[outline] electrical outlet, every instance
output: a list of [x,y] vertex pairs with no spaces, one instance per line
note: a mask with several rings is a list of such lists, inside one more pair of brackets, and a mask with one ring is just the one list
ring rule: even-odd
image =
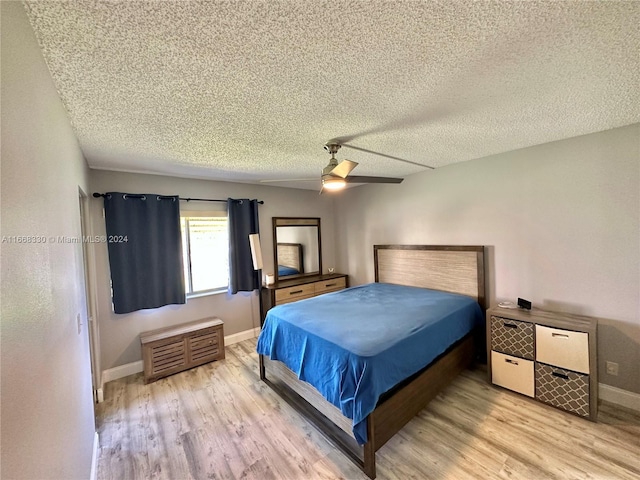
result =
[[608,361],[606,361],[606,373],[613,376],[618,376],[619,364],[614,362]]

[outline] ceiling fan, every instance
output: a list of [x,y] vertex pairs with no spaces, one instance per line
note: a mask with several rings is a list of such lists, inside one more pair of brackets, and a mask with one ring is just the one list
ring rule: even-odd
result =
[[[350,175],[351,171],[359,164],[346,159],[339,162],[334,156],[342,146],[336,143],[327,143],[323,148],[331,154],[331,158],[328,165],[322,170],[321,177],[322,188],[320,194],[326,189],[332,191],[339,190],[345,187],[347,183],[384,183],[397,184],[402,182],[404,178],[361,176],[356,176]],[[269,180],[261,181],[264,183],[294,181],[317,181],[317,179],[310,179]]]

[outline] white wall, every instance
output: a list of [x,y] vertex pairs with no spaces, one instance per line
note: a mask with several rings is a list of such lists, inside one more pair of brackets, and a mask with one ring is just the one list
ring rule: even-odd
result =
[[[46,242],[35,244],[3,243],[1,259],[1,313],[2,323],[1,352],[2,426],[1,477],[9,479],[87,479],[90,474],[95,427],[84,292],[81,245],[51,242],[49,236],[79,237],[80,233],[78,186],[86,190],[88,170],[63,106],[57,94],[21,2],[1,2],[1,55],[2,66],[1,89],[1,154],[2,158],[1,203],[2,236],[42,236]],[[83,328],[78,333],[76,317],[80,313]]]
[[[107,171],[90,170],[91,192],[119,191],[133,193],[153,193],[177,195],[183,197],[224,199],[229,198],[256,198],[265,202],[259,209],[261,238],[264,266],[263,273],[273,273],[272,217],[321,217],[323,265],[334,265],[335,253],[333,211],[333,198],[327,195],[321,196],[315,191],[255,185]],[[256,293],[220,294],[190,299],[183,305],[175,305],[125,314],[116,314],[112,312],[110,292],[110,277],[106,244],[94,244],[96,263],[97,304],[101,344],[101,365],[104,370],[140,360],[141,354],[139,332],[213,316],[221,318],[224,322],[225,336],[259,327],[259,301]],[[91,209],[93,235],[104,235],[105,227],[102,211],[103,199],[93,199]],[[181,208],[210,208],[221,204],[181,202]]]
[[[640,394],[640,124],[505,153],[412,175],[399,185],[371,185],[348,190],[336,200],[336,223],[339,269],[350,273],[352,285],[373,281],[373,244],[471,244],[488,246],[489,296],[492,302],[523,297],[542,308],[603,317],[598,334],[600,382]],[[604,360],[620,363],[619,377],[605,375]]]

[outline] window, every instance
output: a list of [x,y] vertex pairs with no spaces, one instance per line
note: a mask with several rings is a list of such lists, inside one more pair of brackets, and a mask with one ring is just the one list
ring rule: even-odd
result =
[[182,212],[181,223],[185,285],[187,295],[209,292],[228,288],[228,277],[229,279],[228,219],[225,213]]

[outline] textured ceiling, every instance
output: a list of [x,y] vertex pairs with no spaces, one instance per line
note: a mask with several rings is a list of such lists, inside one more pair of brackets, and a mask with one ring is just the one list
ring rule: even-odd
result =
[[[282,178],[318,177],[330,157],[322,148],[325,142],[338,137],[342,143],[435,167],[638,122],[640,118],[640,2],[538,1],[286,1],[123,1],[25,2],[27,12],[90,167],[249,182]],[[354,175],[405,176],[424,168],[345,147],[337,155],[360,163]],[[318,183],[293,183],[281,185],[317,189]]]

